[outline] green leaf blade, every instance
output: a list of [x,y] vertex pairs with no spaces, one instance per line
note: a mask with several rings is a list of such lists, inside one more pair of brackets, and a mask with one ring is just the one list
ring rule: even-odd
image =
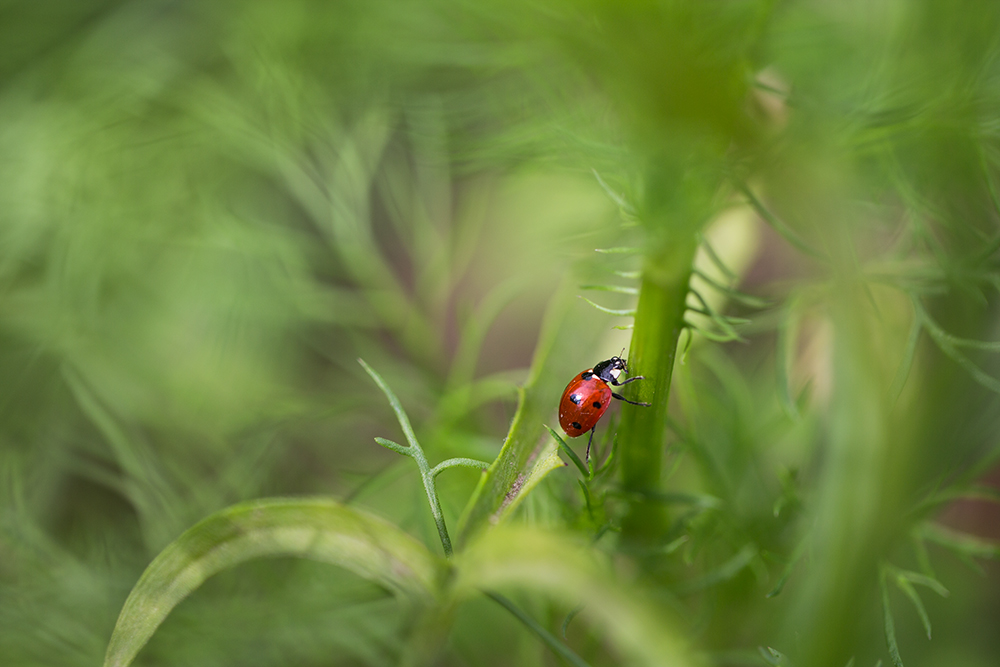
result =
[[737,187],[746,197],[749,203],[763,220],[793,247],[808,255],[821,260],[827,260],[826,255],[806,242],[803,238],[783,221],[771,212],[753,193],[745,183],[738,182]]
[[897,575],[895,579],[897,586],[910,600],[918,614],[925,631],[928,641],[932,636],[932,628],[929,616],[923,604],[921,599],[912,584],[903,576]]
[[630,295],[638,295],[638,289],[634,287],[616,285],[606,284],[588,284],[579,286],[581,290],[599,291],[619,293]]
[[125,602],[111,637],[105,659],[105,667],[127,667],[173,608],[212,575],[251,559],[278,556],[295,556],[338,565],[385,586],[400,596],[428,603],[437,597],[447,572],[446,562],[434,556],[420,543],[384,520],[328,499],[289,499],[277,498],[239,504],[208,517],[184,533],[157,556],[143,574]]
[[1000,542],[989,540],[948,528],[938,524],[926,523],[921,530],[921,536],[927,540],[949,549],[960,555],[977,558],[1000,559]]
[[565,453],[579,470],[584,479],[588,479],[590,474],[587,468],[579,457],[568,445],[558,433],[546,425],[545,427],[550,433],[556,441],[560,449]]
[[636,309],[613,309],[602,306],[587,298],[581,296],[581,298],[596,309],[602,312],[610,315],[628,317],[634,317],[636,313]]
[[758,556],[759,550],[753,543],[746,545],[737,553],[719,566],[694,580],[683,582],[676,587],[676,591],[680,596],[706,589],[732,579],[751,563],[754,558]]
[[358,362],[379,387],[385,395],[396,416],[402,430],[410,446],[413,450],[422,452],[411,425],[409,419],[397,397],[381,376],[370,366],[362,359],[358,358]]
[[612,247],[610,248],[601,248],[595,249],[596,252],[604,254],[641,254],[641,248],[631,247]]
[[885,571],[881,573],[880,579],[881,597],[882,601],[884,630],[887,646],[892,660],[895,667],[904,667],[899,651],[895,630],[894,620],[890,605]]

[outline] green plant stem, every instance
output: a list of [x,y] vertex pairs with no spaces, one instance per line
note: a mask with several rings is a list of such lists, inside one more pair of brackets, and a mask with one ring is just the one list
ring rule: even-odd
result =
[[622,489],[633,499],[622,525],[623,537],[629,542],[650,543],[662,532],[666,518],[662,504],[649,499],[659,490],[670,383],[679,338],[683,329],[687,295],[697,243],[697,236],[693,233],[675,235],[659,254],[647,257],[643,272],[628,365],[633,373],[642,375],[647,379],[633,384],[632,399],[650,403],[652,407],[624,406],[619,436],[622,442],[621,451]]
[[450,536],[448,532],[440,502],[436,489],[435,478],[444,470],[451,467],[468,467],[486,470],[489,466],[487,462],[466,458],[453,458],[442,462],[431,469],[422,450],[414,437],[411,446],[406,447],[383,438],[376,438],[377,442],[388,449],[412,458],[417,463],[428,500],[432,515],[436,525],[445,555],[450,558],[453,554],[453,548]]
[[444,468],[460,465],[465,467],[470,463],[477,463],[476,467],[488,467],[488,464],[467,459],[453,459],[443,462],[433,469],[431,469],[421,448],[414,438],[410,446],[404,446],[384,438],[376,437],[376,442],[390,450],[413,458],[418,467],[428,500],[432,515],[436,525],[445,555],[450,558],[453,553],[452,543],[449,535],[436,489],[435,478]]
[[415,454],[419,454],[420,458],[415,455],[414,458],[418,464],[425,490],[427,494],[430,507],[439,535],[445,555],[449,558],[453,555],[453,548],[444,518],[440,502],[436,489],[435,477],[445,469],[451,467],[470,467],[485,470],[490,466],[486,462],[465,458],[457,458],[449,459],[439,464],[432,469],[428,465],[422,451],[417,447]]
[[436,525],[445,555],[449,559],[453,554],[453,549],[449,533],[447,529],[439,499],[437,493],[433,475],[424,471],[423,465],[421,468],[421,476],[428,499],[432,515]]
[[362,359],[357,360],[384,393],[396,415],[401,428],[409,444],[405,446],[377,436],[374,440],[384,447],[400,454],[413,458],[418,467],[428,500],[432,515],[436,525],[445,555],[450,558],[453,554],[453,546],[449,535],[436,489],[435,478],[444,469],[455,466],[480,468],[484,470],[490,467],[488,463],[466,458],[457,458],[449,459],[431,468],[410,424],[409,420],[398,399],[381,376]]

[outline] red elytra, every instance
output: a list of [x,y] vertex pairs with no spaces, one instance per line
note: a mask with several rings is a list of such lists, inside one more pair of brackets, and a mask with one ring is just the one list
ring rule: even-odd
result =
[[564,391],[559,406],[559,424],[569,437],[578,437],[590,430],[587,452],[588,459],[594,431],[596,425],[607,409],[613,398],[635,405],[647,406],[651,404],[628,400],[614,392],[609,385],[622,386],[645,377],[637,376],[621,382],[618,379],[621,374],[628,372],[625,360],[618,355],[608,360],[600,362],[591,369],[586,370],[573,378]]
[[611,403],[612,391],[608,383],[596,376],[591,368],[575,377],[565,389],[559,407],[559,423],[569,437],[578,437],[594,428]]

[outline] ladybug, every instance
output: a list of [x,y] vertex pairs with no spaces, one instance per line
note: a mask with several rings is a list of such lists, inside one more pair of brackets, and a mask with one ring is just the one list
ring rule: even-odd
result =
[[587,450],[587,457],[589,461],[589,453],[596,425],[609,406],[612,398],[634,405],[649,407],[649,403],[632,401],[612,391],[609,385],[620,386],[645,378],[641,376],[632,377],[622,382],[618,379],[622,373],[628,373],[625,359],[618,355],[608,360],[598,363],[591,369],[586,370],[573,378],[564,390],[559,407],[559,418],[560,426],[568,436],[574,438],[590,431]]

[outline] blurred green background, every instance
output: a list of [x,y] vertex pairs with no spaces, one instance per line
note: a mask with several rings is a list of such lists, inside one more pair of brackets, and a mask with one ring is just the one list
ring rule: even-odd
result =
[[[587,284],[629,285],[630,271],[660,269],[674,234],[702,232],[736,276],[730,280],[702,250],[697,267],[768,301],[754,308],[714,291],[713,307],[741,317],[743,342],[717,343],[697,334],[674,377],[663,488],[711,500],[675,510],[663,545],[639,558],[600,537],[570,469],[556,470],[520,512],[519,521],[572,528],[681,617],[694,646],[714,665],[779,665],[771,646],[797,665],[888,664],[879,572],[931,572],[951,595],[919,589],[934,631],[931,642],[904,585],[886,587],[905,665],[997,665],[1000,655],[997,548],[1000,366],[988,342],[998,340],[1000,209],[1000,4],[983,0],[742,0],[609,2],[605,1],[228,1],[0,1],[0,665],[100,665],[121,604],[149,561],[188,526],[235,502],[268,496],[326,494],[382,514],[437,552],[435,531],[412,463],[376,446],[372,436],[399,437],[390,409],[355,360],[361,356],[382,374],[401,398],[432,461],[458,456],[492,461],[500,451],[549,303],[587,314],[581,294],[610,309],[629,309],[634,295],[586,289]],[[305,561],[277,559],[250,563],[215,577],[176,609],[136,662],[145,665],[392,665],[403,648],[400,611],[385,591],[341,570]],[[441,662],[448,665],[560,665],[506,611],[484,599],[462,605]],[[582,370],[628,346],[630,319],[590,310],[592,327],[556,346]],[[440,477],[445,516],[454,525],[478,478],[468,469]],[[617,664],[599,629],[571,625],[567,641],[592,664]],[[555,634],[569,610],[525,593],[518,601]],[[640,254],[600,254],[595,249],[625,246]],[[613,434],[617,407],[601,428]]]

